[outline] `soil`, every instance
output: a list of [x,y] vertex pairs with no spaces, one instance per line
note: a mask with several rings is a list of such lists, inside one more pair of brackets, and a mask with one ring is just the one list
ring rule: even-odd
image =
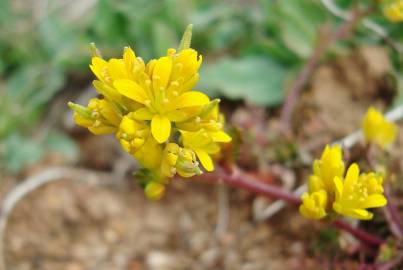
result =
[[[224,214],[218,210],[217,186],[206,183],[176,180],[169,186],[167,194],[161,201],[153,202],[146,199],[141,189],[132,183],[133,179],[128,175],[123,183],[117,180],[116,184],[98,185],[66,179],[45,186],[35,191],[18,204],[11,216],[8,224],[5,242],[8,269],[19,270],[87,270],[138,270],[142,269],[159,270],[189,269],[234,270],[321,269],[356,269],[359,261],[352,248],[357,242],[319,222],[311,222],[301,217],[294,207],[287,208],[266,222],[255,222],[252,215],[253,195],[245,191],[228,188],[229,225],[218,233],[216,229],[218,219]],[[393,94],[384,79],[391,68],[385,51],[377,47],[367,47],[322,66],[314,74],[310,84],[299,103],[295,115],[295,128],[299,145],[314,156],[324,145],[359,128],[360,121],[370,103],[385,107]],[[111,171],[116,167],[115,161],[120,160],[121,154],[108,137],[86,135],[75,136],[83,151],[79,165],[98,170]],[[4,194],[17,181],[13,178],[3,180],[0,194]],[[45,159],[40,166],[45,169],[50,163]],[[37,169],[26,170],[25,175],[34,174]],[[303,175],[307,175],[311,169],[302,167]],[[259,130],[264,133],[267,125],[260,124]],[[403,139],[398,139],[401,148]],[[401,169],[401,162],[395,166]]]

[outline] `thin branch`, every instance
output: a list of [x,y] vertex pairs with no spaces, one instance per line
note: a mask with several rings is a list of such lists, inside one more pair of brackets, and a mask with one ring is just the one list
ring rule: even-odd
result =
[[111,179],[110,175],[105,173],[101,173],[85,169],[80,169],[65,167],[53,167],[55,168],[50,168],[40,173],[30,177],[20,183],[7,194],[3,200],[0,209],[0,270],[6,270],[6,267],[4,255],[4,235],[8,220],[10,215],[18,202],[20,201],[33,191],[50,182],[63,179],[72,179],[81,181],[92,182],[110,181]]
[[[233,172],[229,174],[222,171],[217,173],[205,174],[196,178],[216,183],[219,179],[225,184],[250,191],[268,197],[280,199],[294,205],[301,205],[301,199],[294,194],[275,186],[266,184],[251,177],[242,172],[239,168],[233,168]],[[351,225],[337,219],[332,225],[349,233],[366,244],[377,246],[383,243],[383,240],[361,229],[352,227]]]

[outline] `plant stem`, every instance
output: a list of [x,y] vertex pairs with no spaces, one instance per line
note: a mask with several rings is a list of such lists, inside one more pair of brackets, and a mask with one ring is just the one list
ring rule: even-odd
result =
[[[264,196],[283,200],[289,203],[297,206],[301,204],[301,199],[292,193],[273,185],[266,184],[247,175],[240,168],[234,167],[231,174],[218,168],[216,173],[206,174],[196,177],[204,181],[217,182],[221,179],[221,182],[230,186],[241,188]],[[352,227],[351,225],[340,220],[336,220],[331,224],[334,226],[349,233],[364,243],[374,246],[378,246],[384,242],[383,240],[359,228]]]

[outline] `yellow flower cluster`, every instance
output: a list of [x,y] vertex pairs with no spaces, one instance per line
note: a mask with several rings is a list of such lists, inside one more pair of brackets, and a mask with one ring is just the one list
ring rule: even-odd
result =
[[320,160],[315,160],[313,166],[313,175],[309,176],[308,187],[308,191],[301,196],[302,203],[299,209],[301,214],[306,217],[312,219],[321,219],[327,216],[333,212],[342,215],[353,218],[367,220],[372,218],[373,214],[366,209],[371,208],[381,207],[387,204],[387,201],[383,194],[383,189],[382,185],[383,179],[382,175],[373,172],[360,174],[358,165],[354,163],[349,167],[344,177],[345,167],[342,157],[342,149],[337,145],[333,146],[326,146],[323,152]]
[[146,63],[130,48],[125,48],[121,59],[115,59],[105,60],[98,55],[94,55],[90,67],[97,78],[93,83],[96,90],[103,98],[92,98],[86,107],[72,103],[68,103],[74,111],[74,119],[77,124],[87,128],[94,134],[115,134],[123,149],[133,156],[143,167],[153,173],[143,174],[148,177],[144,186],[146,195],[150,198],[157,199],[163,195],[166,183],[176,174],[186,178],[202,173],[198,160],[208,172],[214,170],[212,157],[220,152],[220,143],[225,143],[231,141],[231,137],[223,131],[224,122],[223,117],[219,112],[219,99],[211,100],[204,93],[193,90],[199,78],[198,71],[203,58],[193,49],[189,48],[191,35],[191,26],[184,34],[179,52],[172,48],[168,49],[166,56],[154,59]]
[[373,107],[370,107],[367,112],[362,122],[362,128],[364,136],[366,141],[377,144],[379,147],[384,148],[392,143],[396,138],[398,129],[395,124],[385,119],[383,115]]
[[383,0],[383,12],[385,17],[392,22],[403,22],[403,0]]

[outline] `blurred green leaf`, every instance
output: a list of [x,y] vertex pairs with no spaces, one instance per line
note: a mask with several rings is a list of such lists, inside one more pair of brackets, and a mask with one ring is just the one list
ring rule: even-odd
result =
[[231,99],[245,99],[253,103],[261,105],[272,106],[278,105],[282,102],[284,97],[283,92],[283,83],[286,73],[285,69],[282,66],[268,58],[252,56],[238,59],[230,58],[223,58],[214,63],[208,64],[201,70],[201,77],[200,88],[209,94],[215,96],[220,94]]
[[309,1],[291,0],[289,1],[281,1],[273,2],[268,16],[273,16],[269,19],[269,23],[278,28],[279,34],[282,40],[287,47],[299,56],[303,58],[309,57],[312,53],[320,26],[325,22],[328,16],[328,12],[324,11],[322,5],[317,1]]
[[24,137],[16,133],[14,133],[7,137],[2,143],[3,152],[4,158],[3,156],[4,167],[9,171],[13,172],[13,173],[17,172],[26,166],[32,164],[38,160],[43,156],[44,152],[44,147],[28,137]]
[[73,162],[77,160],[78,160],[79,154],[79,150],[77,146],[71,138],[61,133],[52,132],[47,138],[45,142],[45,144],[48,150],[62,155],[69,161]]

